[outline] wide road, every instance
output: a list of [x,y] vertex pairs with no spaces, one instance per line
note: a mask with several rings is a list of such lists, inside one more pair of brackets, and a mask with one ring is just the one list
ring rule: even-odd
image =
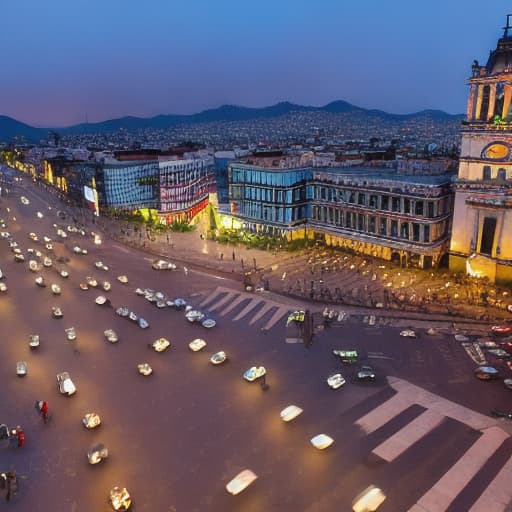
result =
[[[127,486],[134,500],[134,511],[250,511],[350,511],[353,498],[370,484],[380,486],[388,497],[378,511],[467,511],[493,482],[512,454],[512,443],[503,424],[487,416],[492,407],[510,408],[511,395],[500,382],[481,383],[471,376],[474,365],[451,336],[400,338],[399,328],[350,320],[315,335],[311,347],[287,342],[286,311],[293,306],[261,295],[242,294],[239,283],[212,276],[199,270],[152,271],[149,255],[104,239],[98,247],[90,234],[69,233],[67,239],[58,239],[54,223],[65,229],[68,222],[58,218],[59,200],[29,183],[21,183],[0,204],[0,217],[28,260],[16,263],[7,239],[0,239],[0,266],[9,290],[0,296],[1,349],[0,364],[0,422],[24,427],[28,441],[23,449],[0,445],[0,470],[16,468],[20,482],[19,494],[8,504],[12,510],[42,512],[108,511],[108,490],[115,485]],[[171,298],[181,296],[217,320],[217,326],[209,330],[187,321],[183,313],[169,308],[158,309],[133,292],[138,287],[160,290]],[[151,328],[144,330],[93,301],[103,291],[78,288],[87,275],[113,283],[108,295],[114,307],[126,306],[149,321]],[[356,348],[377,371],[376,383],[357,383],[356,368],[343,366],[332,356],[332,348]],[[36,275],[28,269],[29,246],[51,256],[55,265],[40,271],[48,284],[57,283],[63,288],[59,297],[33,283]],[[251,468],[260,478],[236,498],[226,493],[225,484],[244,468]],[[265,365],[269,390],[243,380],[242,373],[252,365]],[[87,464],[87,448],[100,441],[109,447],[110,458],[95,467]],[[478,453],[470,459],[480,461],[462,483],[453,470],[473,446]],[[68,370],[78,388],[72,397],[60,395],[55,374]],[[282,423],[278,412],[289,404],[299,405],[305,412],[290,424]],[[335,438],[334,444],[323,452],[312,447],[308,439],[321,432]],[[330,390],[324,380],[332,371],[341,369],[348,383],[339,390]],[[99,412],[103,425],[89,432],[80,423],[85,412]],[[36,399],[48,400],[52,419],[45,425],[33,406]],[[148,344],[162,336],[171,340],[171,349],[159,354],[148,348]],[[53,238],[53,252],[28,238],[28,232]],[[230,359],[217,367],[208,363],[212,353],[224,349]],[[476,450],[484,433],[489,431],[497,450]],[[199,336],[209,344],[202,352],[192,353],[187,344]],[[119,344],[108,344],[102,332],[111,327],[119,334]],[[145,378],[136,371],[139,362],[149,362],[155,373]],[[28,362],[28,376],[17,378],[15,368],[19,359]],[[29,351],[28,335],[38,333],[42,342],[38,350]],[[63,329],[74,326],[78,340],[69,343]],[[50,317],[53,304],[63,308],[63,319]],[[88,250],[88,255],[73,254],[75,244]],[[110,270],[98,270],[93,264],[100,259]],[[126,274],[130,282],[122,285],[115,277]],[[65,280],[57,272],[64,267],[71,275]],[[30,200],[28,205],[19,201],[22,194]]]

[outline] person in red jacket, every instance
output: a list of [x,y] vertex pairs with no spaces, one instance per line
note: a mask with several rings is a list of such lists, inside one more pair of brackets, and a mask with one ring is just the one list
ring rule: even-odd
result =
[[48,409],[48,404],[46,401],[42,401],[40,409],[41,415],[42,413],[44,423],[47,423],[48,417],[49,407]]
[[23,448],[25,444],[25,435],[23,429],[19,426],[17,426],[16,429],[16,434],[18,443],[18,447],[19,447]]

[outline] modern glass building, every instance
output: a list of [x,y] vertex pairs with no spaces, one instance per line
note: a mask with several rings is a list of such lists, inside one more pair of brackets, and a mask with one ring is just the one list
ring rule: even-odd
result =
[[143,162],[137,161],[127,162],[107,161],[101,167],[100,172],[103,185],[104,200],[106,206],[127,210],[133,210],[139,208],[159,209],[159,170],[157,161],[149,161]]
[[209,194],[215,186],[215,176],[213,172],[213,158],[191,158],[189,159],[167,160],[158,162],[159,184],[159,215],[169,224],[177,221],[188,222],[208,205]]
[[270,169],[243,164],[234,163],[230,165],[228,174],[230,209],[232,215],[242,221],[244,230],[278,236],[288,236],[299,226],[304,224],[310,216],[310,208],[311,190],[307,185],[311,180],[313,173],[311,168],[293,169]]
[[231,215],[244,230],[284,237],[288,239],[307,237],[334,246],[413,266],[424,267],[437,267],[448,252],[453,204],[453,194],[451,188],[452,175],[423,176],[398,174],[393,170],[382,170],[355,168],[309,168],[286,169],[264,168],[248,164],[232,163],[229,170],[229,188]]

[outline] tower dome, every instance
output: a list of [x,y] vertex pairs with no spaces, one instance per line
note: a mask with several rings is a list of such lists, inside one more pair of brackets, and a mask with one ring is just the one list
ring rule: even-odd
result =
[[507,22],[504,31],[503,37],[499,39],[495,50],[491,51],[486,66],[487,75],[497,75],[506,72],[512,72],[512,37],[510,21],[512,15],[508,14],[507,17]]

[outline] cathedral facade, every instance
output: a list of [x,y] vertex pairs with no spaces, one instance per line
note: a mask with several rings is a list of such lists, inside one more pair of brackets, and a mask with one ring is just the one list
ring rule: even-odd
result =
[[469,79],[470,90],[467,105],[467,117],[462,126],[461,152],[458,175],[454,183],[455,197],[449,265],[451,271],[467,273],[477,277],[486,277],[492,282],[512,285],[512,27],[510,23],[512,16],[508,14],[503,36],[498,41],[496,49],[491,52],[486,65],[482,66],[475,60],[472,67],[472,75]]

